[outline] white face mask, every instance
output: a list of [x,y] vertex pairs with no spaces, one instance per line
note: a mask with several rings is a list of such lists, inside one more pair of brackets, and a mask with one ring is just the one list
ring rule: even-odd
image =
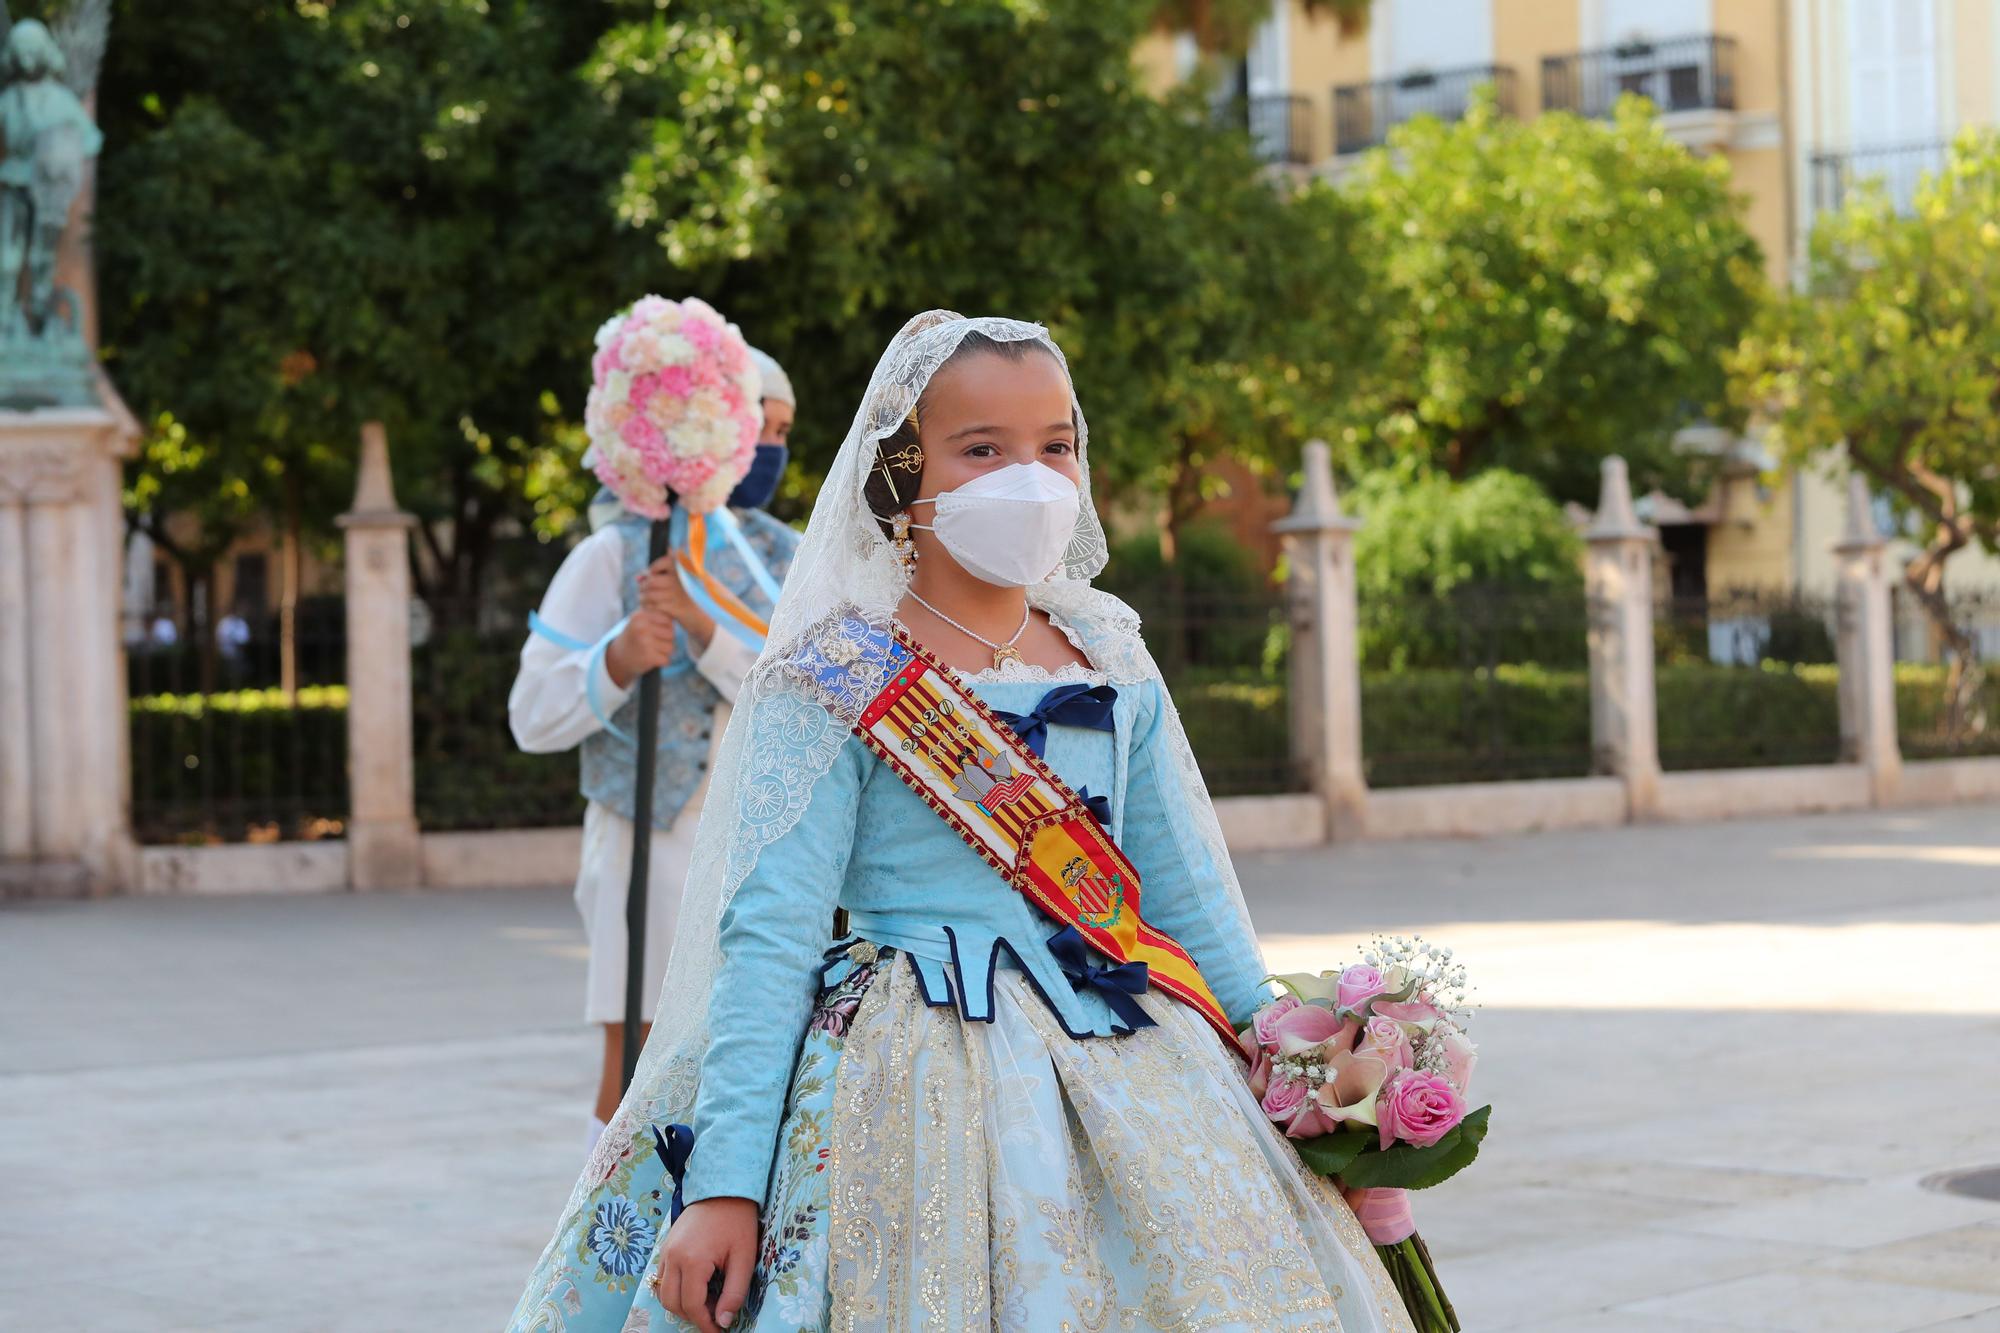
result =
[[1022,587],[1042,582],[1059,564],[1075,530],[1080,508],[1079,488],[1066,477],[1041,462],[1001,467],[953,490],[911,504],[935,504],[933,525],[912,525],[932,532],[963,569],[981,580],[1002,587]]

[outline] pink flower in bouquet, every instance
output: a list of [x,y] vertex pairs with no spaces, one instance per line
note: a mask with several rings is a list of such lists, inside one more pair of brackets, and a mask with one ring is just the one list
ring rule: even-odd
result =
[[1337,993],[1339,1007],[1357,1012],[1366,1001],[1387,992],[1390,988],[1380,970],[1367,964],[1357,964],[1347,968],[1340,974]]
[[685,365],[668,365],[657,372],[657,386],[659,392],[674,399],[687,399],[697,387],[697,377],[693,368]]
[[1447,1079],[1437,1074],[1403,1070],[1381,1092],[1377,1122],[1381,1147],[1386,1149],[1398,1138],[1420,1148],[1433,1146],[1463,1120],[1468,1109],[1464,1100]]
[[1249,1084],[1252,1096],[1261,1102],[1268,1091],[1273,1064],[1270,1053],[1258,1047],[1252,1041],[1248,1053],[1252,1061],[1252,1065],[1249,1076]]
[[1477,1058],[1477,1049],[1464,1032],[1454,1029],[1444,1038],[1443,1051],[1447,1077],[1462,1097],[1469,1097],[1469,1083]]
[[1391,1018],[1376,1016],[1369,1019],[1358,1037],[1355,1048],[1356,1055],[1373,1055],[1382,1061],[1391,1070],[1413,1068],[1415,1061],[1409,1035],[1400,1023]]
[[1315,1097],[1325,1118],[1333,1124],[1352,1123],[1374,1126],[1377,1122],[1377,1098],[1390,1073],[1390,1068],[1379,1055],[1340,1051],[1332,1055],[1326,1066],[1324,1083],[1316,1090]]
[[1316,1005],[1301,1005],[1281,1015],[1271,1027],[1279,1056],[1296,1056],[1322,1046],[1329,1051],[1349,1049],[1360,1024],[1353,1018],[1342,1018],[1331,1011]]
[[644,416],[634,416],[624,422],[618,433],[619,438],[643,459],[660,449],[663,443],[660,430]]
[[1310,1138],[1329,1132],[1335,1125],[1324,1114],[1307,1082],[1301,1079],[1285,1077],[1272,1080],[1260,1103],[1265,1114],[1291,1138]]
[[[1277,1020],[1293,1010],[1299,1008],[1302,1002],[1294,995],[1288,993],[1259,1009],[1253,1016],[1251,1032],[1254,1039],[1253,1045],[1275,1050],[1277,1040],[1273,1030]],[[1253,1053],[1250,1048],[1246,1048],[1246,1053]]]
[[1378,1003],[1372,1006],[1370,1011],[1372,1015],[1389,1018],[1427,1031],[1440,1017],[1440,1011],[1428,1001],[1414,998],[1403,1002]]

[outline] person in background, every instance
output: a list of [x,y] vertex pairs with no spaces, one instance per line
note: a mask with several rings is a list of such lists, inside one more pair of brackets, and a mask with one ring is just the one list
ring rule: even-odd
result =
[[[536,617],[543,628],[527,637],[509,700],[509,721],[516,743],[525,751],[544,754],[581,746],[582,789],[586,797],[582,857],[574,894],[589,945],[584,1017],[603,1026],[603,1058],[588,1138],[592,1145],[620,1099],[627,939],[626,914],[634,820],[638,677],[663,667],[648,885],[643,1013],[655,1012],[710,766],[741,682],[757,656],[753,647],[719,626],[685,589],[670,555],[647,567],[648,520],[626,513],[607,489],[589,507],[592,534],[571,551],[547,588]],[[759,511],[771,499],[786,464],[786,440],[795,406],[790,381],[774,358],[752,349],[763,378],[763,423],[755,461],[729,498],[748,543],[773,577],[782,581],[799,539],[790,528]],[[709,555],[710,572],[766,616],[747,565],[726,546]],[[677,546],[685,542],[686,514],[677,508],[672,520]]]

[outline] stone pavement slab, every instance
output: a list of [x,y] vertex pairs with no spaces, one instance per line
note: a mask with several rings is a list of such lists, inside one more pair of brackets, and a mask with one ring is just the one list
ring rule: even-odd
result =
[[[2000,1208],[1921,1189],[1931,1174],[2000,1160],[2000,810],[1969,808],[1351,847],[1243,858],[1240,866],[1274,968],[1333,966],[1374,929],[1416,930],[1453,945],[1481,988],[1479,1099],[1496,1105],[1493,1135],[1474,1170],[1419,1202],[1418,1215],[1470,1333],[1686,1333],[1734,1328],[2000,1331]],[[488,1330],[500,1328],[579,1168],[597,1038],[581,1023],[582,939],[566,888],[551,891],[18,902],[0,905],[0,1330]]]

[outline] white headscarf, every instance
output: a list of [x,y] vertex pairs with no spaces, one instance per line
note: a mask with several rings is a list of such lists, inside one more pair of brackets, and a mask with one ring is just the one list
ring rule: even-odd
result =
[[[880,442],[904,422],[933,376],[973,333],[997,342],[1036,341],[1068,372],[1061,351],[1040,325],[999,318],[968,319],[947,310],[914,317],[893,339],[874,371],[860,408],[826,479],[772,615],[765,648],[741,689],[711,774],[655,1022],[632,1086],[571,1199],[579,1208],[617,1154],[644,1125],[691,1121],[703,1057],[709,1045],[708,1005],[720,961],[717,932],[724,910],[765,847],[791,829],[808,807],[817,781],[831,768],[863,706],[882,683],[857,679],[836,694],[783,668],[832,623],[853,614],[879,624],[893,620],[908,583],[864,494]],[[1082,640],[1095,667],[1125,686],[1160,678],[1129,607],[1088,585],[1107,561],[1106,539],[1090,497],[1086,426],[1073,394],[1081,491],[1079,517],[1063,561],[1049,581],[1028,589],[1030,602],[1060,619]],[[1175,711],[1162,690],[1162,730],[1191,815],[1175,834],[1199,843],[1222,873],[1217,896],[1241,916],[1249,937],[1248,917],[1210,801]]]

